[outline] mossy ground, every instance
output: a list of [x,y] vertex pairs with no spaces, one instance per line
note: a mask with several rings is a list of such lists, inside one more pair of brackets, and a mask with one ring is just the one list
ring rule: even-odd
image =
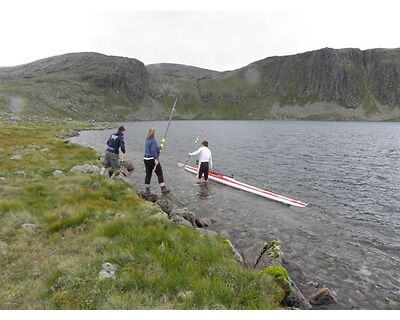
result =
[[[96,151],[61,142],[56,136],[64,134],[73,129],[71,124],[58,123],[22,122],[14,123],[2,121],[0,125],[2,136],[0,143],[1,158],[0,183],[1,200],[0,205],[0,309],[228,309],[278,309],[283,295],[282,291],[270,275],[246,269],[236,262],[229,246],[224,239],[202,236],[194,230],[179,226],[162,217],[156,207],[140,199],[134,190],[123,184],[97,175],[73,174],[68,172],[73,166],[88,163],[98,164]],[[116,279],[99,280],[98,274],[104,261],[118,266]],[[36,232],[29,232],[21,226],[26,223],[36,224],[41,228]],[[52,173],[57,169],[64,171],[63,175],[54,177]],[[20,155],[22,160],[10,160],[13,155]]]

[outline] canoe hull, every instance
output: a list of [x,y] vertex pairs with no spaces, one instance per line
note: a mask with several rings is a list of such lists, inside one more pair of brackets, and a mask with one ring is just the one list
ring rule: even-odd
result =
[[[277,201],[282,203],[287,204],[292,206],[303,207],[303,208],[307,206],[307,204],[297,200],[291,199],[275,193],[259,188],[243,183],[234,179],[230,177],[212,172],[209,172],[209,179],[234,188],[238,189],[258,195],[265,198]],[[183,163],[178,163],[179,167],[184,167],[185,170],[194,174],[197,174],[198,168],[182,164]]]

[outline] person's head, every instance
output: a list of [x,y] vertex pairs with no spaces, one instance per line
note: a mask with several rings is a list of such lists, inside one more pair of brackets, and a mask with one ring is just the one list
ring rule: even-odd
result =
[[156,130],[154,128],[150,128],[148,131],[147,135],[147,139],[154,139],[155,137]]
[[123,134],[124,134],[126,130],[124,126],[120,126],[118,129],[118,132],[122,133]]
[[208,141],[204,140],[202,143],[202,145],[208,147]]

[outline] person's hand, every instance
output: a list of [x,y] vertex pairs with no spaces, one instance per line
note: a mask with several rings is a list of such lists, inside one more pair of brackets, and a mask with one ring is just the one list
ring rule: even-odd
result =
[[159,144],[159,149],[162,150],[164,146],[165,141],[164,137],[161,141],[160,146]]
[[159,164],[159,160],[157,158],[155,161],[154,169],[153,167],[153,171],[154,173],[156,169],[158,164]]

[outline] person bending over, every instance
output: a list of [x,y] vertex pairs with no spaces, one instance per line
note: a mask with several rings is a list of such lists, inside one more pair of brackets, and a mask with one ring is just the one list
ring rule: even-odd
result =
[[109,171],[109,175],[111,178],[113,174],[118,176],[119,172],[119,151],[120,149],[124,155],[126,152],[124,138],[124,134],[127,130],[122,126],[118,128],[118,131],[110,136],[107,142],[107,147],[105,153],[104,159],[102,164],[103,166],[101,170],[101,175],[103,175],[108,168]]

